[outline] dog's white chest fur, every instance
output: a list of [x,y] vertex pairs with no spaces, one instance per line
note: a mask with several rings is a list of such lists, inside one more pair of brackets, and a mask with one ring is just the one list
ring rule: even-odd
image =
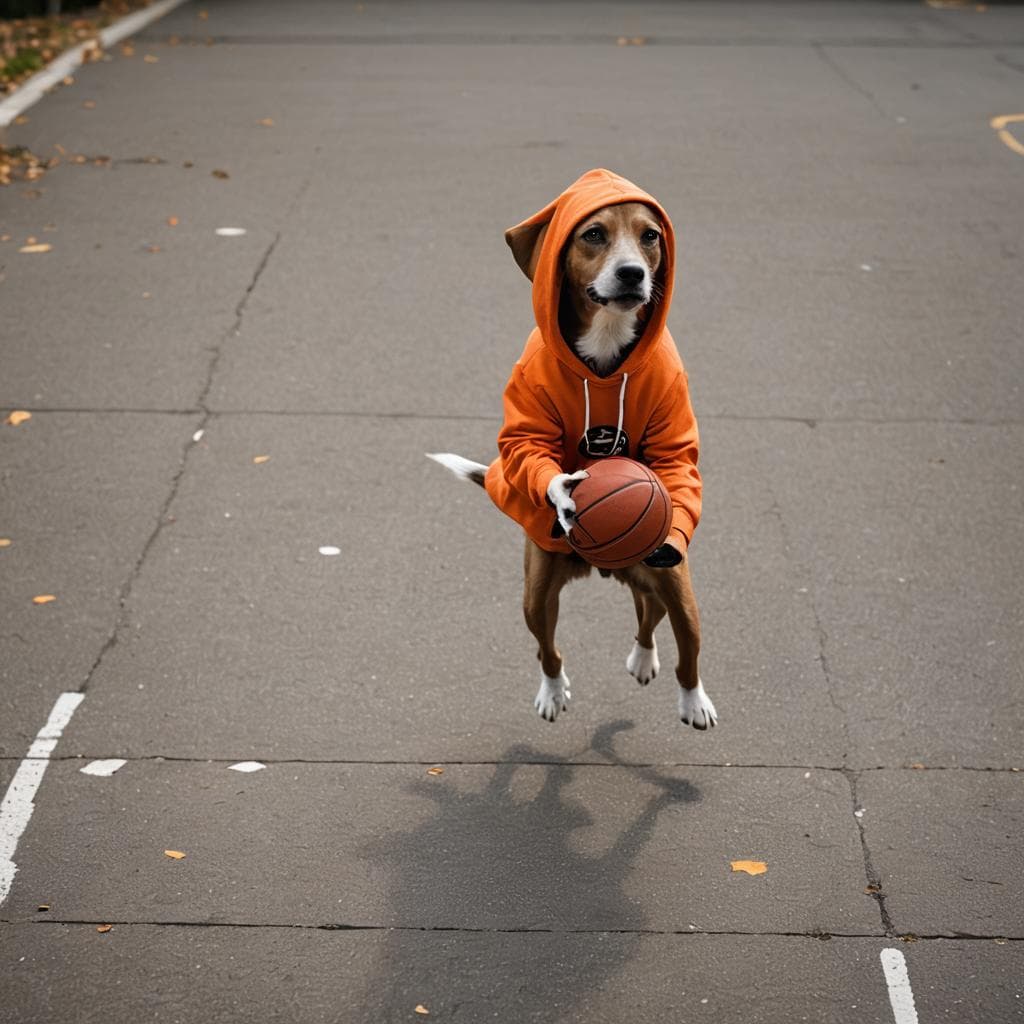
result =
[[592,323],[587,331],[578,337],[575,344],[578,355],[600,372],[604,372],[612,368],[617,362],[623,350],[633,342],[637,325],[636,313],[630,312],[617,312],[603,308],[596,311]]

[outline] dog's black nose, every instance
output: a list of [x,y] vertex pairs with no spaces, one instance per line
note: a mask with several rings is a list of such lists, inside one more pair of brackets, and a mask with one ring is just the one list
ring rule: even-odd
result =
[[615,274],[618,280],[625,284],[638,284],[644,279],[646,271],[642,265],[636,264],[623,264],[616,269]]

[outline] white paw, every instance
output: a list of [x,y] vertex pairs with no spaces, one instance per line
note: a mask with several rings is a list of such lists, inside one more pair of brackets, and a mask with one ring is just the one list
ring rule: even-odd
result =
[[571,696],[569,688],[570,682],[563,670],[558,677],[547,677],[542,670],[541,679],[541,684],[534,702],[535,707],[542,718],[550,722],[554,722],[560,712],[566,711]]
[[679,700],[679,714],[682,722],[699,730],[704,730],[717,724],[717,713],[711,700],[705,692],[701,680],[694,689],[680,689]]
[[626,660],[627,671],[635,678],[640,685],[645,686],[657,676],[660,667],[656,642],[652,648],[644,648],[636,641]]

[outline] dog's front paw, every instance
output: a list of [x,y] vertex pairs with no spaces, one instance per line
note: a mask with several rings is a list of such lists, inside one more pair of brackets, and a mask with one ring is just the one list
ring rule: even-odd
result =
[[567,710],[571,695],[569,690],[570,682],[563,670],[558,677],[548,677],[542,671],[541,684],[534,702],[535,707],[542,718],[550,722],[554,722],[560,712]]
[[646,648],[635,642],[626,660],[627,671],[634,677],[641,686],[645,686],[657,676],[660,667],[656,642],[652,648]]
[[699,730],[704,730],[717,724],[717,713],[711,700],[705,692],[701,680],[694,689],[681,689],[678,702],[680,719],[685,724],[690,725]]

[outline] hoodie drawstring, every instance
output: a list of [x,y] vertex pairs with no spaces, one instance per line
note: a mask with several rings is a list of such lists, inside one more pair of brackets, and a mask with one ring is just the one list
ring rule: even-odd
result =
[[[624,418],[624,408],[625,396],[628,379],[628,374],[624,372],[619,397],[618,419],[615,438],[609,454],[614,454],[617,449],[621,435]],[[591,456],[589,435],[590,425],[590,407],[589,380],[584,377],[585,413],[585,423],[583,439],[587,454]]]

